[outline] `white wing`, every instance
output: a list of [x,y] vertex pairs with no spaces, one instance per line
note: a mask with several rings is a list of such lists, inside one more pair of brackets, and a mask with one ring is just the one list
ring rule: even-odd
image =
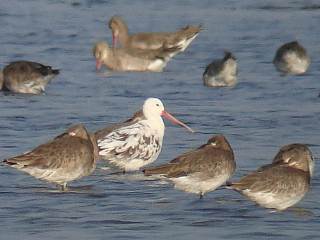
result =
[[162,140],[144,121],[140,121],[131,125],[116,129],[98,141],[99,155],[120,167],[125,167],[126,164],[130,164],[131,161],[141,162],[145,162],[144,164],[140,163],[138,165],[144,165],[155,160],[158,156],[161,150]]

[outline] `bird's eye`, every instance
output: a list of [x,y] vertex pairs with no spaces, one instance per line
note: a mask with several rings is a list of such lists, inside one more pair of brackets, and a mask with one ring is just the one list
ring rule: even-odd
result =
[[161,105],[157,104],[155,105],[159,107]]

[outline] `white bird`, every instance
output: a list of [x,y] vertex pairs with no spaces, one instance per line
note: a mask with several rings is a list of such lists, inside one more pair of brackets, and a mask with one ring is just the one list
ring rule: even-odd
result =
[[149,98],[143,103],[142,114],[136,121],[131,121],[119,124],[114,128],[110,128],[110,131],[103,136],[98,136],[97,141],[99,149],[99,155],[103,158],[124,171],[133,171],[138,170],[142,167],[155,161],[158,157],[161,151],[165,126],[161,117],[164,117],[174,123],[184,127],[193,132],[191,128],[175,118],[169,113],[164,110],[163,102],[156,98]]

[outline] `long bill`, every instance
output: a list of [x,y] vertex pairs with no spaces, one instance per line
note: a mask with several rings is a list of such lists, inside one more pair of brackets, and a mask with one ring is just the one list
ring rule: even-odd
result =
[[185,124],[174,117],[169,113],[163,110],[161,114],[161,116],[162,116],[173,123],[181,126],[185,128],[191,132],[194,133],[195,131]]
[[115,48],[117,44],[117,38],[115,34],[112,34],[112,44],[113,48]]
[[96,60],[96,70],[99,70],[100,69],[102,65],[102,61],[101,61],[97,59]]

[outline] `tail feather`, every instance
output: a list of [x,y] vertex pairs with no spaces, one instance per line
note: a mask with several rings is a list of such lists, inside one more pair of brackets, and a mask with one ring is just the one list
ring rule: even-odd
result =
[[202,26],[201,25],[197,26],[191,26],[189,25],[181,29],[185,34],[186,37],[189,38],[193,37],[194,35],[199,33],[202,29]]
[[180,51],[181,51],[182,48],[179,46],[170,46],[170,47],[165,44],[162,49],[163,50],[158,53],[160,54],[157,54],[156,58],[160,59],[166,62],[168,61]]
[[9,165],[10,166],[18,164],[15,162],[10,162],[9,159],[5,159],[4,161],[3,159],[3,163]]
[[143,169],[143,172],[145,176],[147,176],[159,174],[168,174],[169,170],[170,172],[171,166],[169,165],[162,165],[162,166],[151,168]]
[[59,69],[52,69],[52,74],[57,75],[61,72],[60,71]]
[[236,60],[236,58],[230,51],[226,50],[225,51],[225,55],[223,59],[225,61],[229,60],[230,59]]
[[227,189],[233,189],[233,183],[229,181],[227,181],[225,186],[226,186]]

